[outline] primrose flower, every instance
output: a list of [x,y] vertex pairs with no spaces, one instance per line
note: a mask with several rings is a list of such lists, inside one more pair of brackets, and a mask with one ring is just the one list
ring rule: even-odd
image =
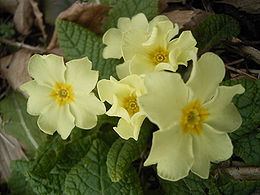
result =
[[242,121],[241,117],[238,111],[231,101],[234,95],[244,93],[244,88],[240,85],[236,85],[231,87],[223,86],[218,86],[224,77],[225,71],[224,65],[221,59],[216,55],[212,53],[206,53],[198,60],[193,69],[190,78],[186,84],[183,81],[179,74],[166,72],[152,73],[145,76],[145,85],[147,90],[147,94],[139,98],[139,104],[150,120],[158,125],[159,130],[153,133],[153,138],[152,147],[149,155],[144,164],[145,166],[157,164],[157,171],[159,176],[168,180],[175,181],[187,176],[190,170],[194,173],[203,178],[208,178],[211,161],[222,161],[231,157],[233,151],[233,147],[230,139],[227,133],[234,131],[241,125]]
[[110,80],[106,80],[104,79],[98,82],[97,87],[99,96],[102,101],[106,101],[113,106],[105,113],[109,116],[114,116],[121,117],[118,123],[118,126],[113,129],[124,139],[134,138],[137,141],[140,129],[140,128],[146,116],[145,115],[140,108],[137,102],[137,98],[145,94],[145,89],[143,80],[140,76],[134,75],[130,75],[119,81],[110,76]]
[[105,112],[105,106],[91,91],[94,89],[98,79],[98,71],[91,70],[92,65],[87,57],[80,59],[70,61],[65,64],[62,57],[51,54],[49,55],[37,55],[32,56],[29,62],[29,74],[35,79],[22,85],[20,88],[28,93],[29,96],[27,106],[28,113],[32,115],[39,115],[37,123],[40,129],[47,134],[51,135],[56,131],[60,134],[63,139],[67,138],[75,126],[85,129],[91,129],[97,124],[97,115],[104,114]]

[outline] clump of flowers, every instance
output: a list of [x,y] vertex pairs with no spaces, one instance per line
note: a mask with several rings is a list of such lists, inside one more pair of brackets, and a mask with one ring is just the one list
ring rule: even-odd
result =
[[85,129],[91,129],[97,124],[97,115],[103,114],[105,111],[105,105],[99,100],[97,98],[92,91],[94,89],[98,79],[98,71],[91,70],[92,65],[87,57],[81,59],[69,61],[65,65],[62,57],[51,54],[49,55],[37,55],[32,56],[29,62],[29,73],[34,80],[28,82],[22,85],[21,89],[27,92],[29,96],[27,107],[27,111],[32,115],[39,115],[37,123],[40,129],[44,132],[51,135],[56,131],[60,134],[63,139],[66,139],[70,134],[75,125],[80,128]]
[[[109,116],[120,117],[117,127],[112,128],[124,139],[132,138],[138,140],[141,125],[146,117],[160,128],[154,132],[150,154],[143,165],[147,166],[157,164],[157,172],[160,177],[167,180],[176,181],[188,175],[190,171],[203,178],[209,178],[210,162],[227,160],[233,154],[233,147],[228,134],[238,128],[242,122],[241,116],[232,102],[233,95],[244,93],[244,89],[240,84],[231,87],[219,86],[225,75],[225,67],[223,61],[216,55],[212,53],[204,53],[198,61],[197,54],[196,41],[190,31],[184,31],[178,36],[179,30],[177,25],[172,23],[166,16],[158,16],[149,22],[144,14],[138,14],[132,18],[119,18],[117,28],[110,29],[103,35],[103,42],[106,46],[103,52],[103,58],[123,58],[124,62],[117,66],[117,73],[120,80],[113,78],[100,80],[97,85],[98,94],[101,100],[110,104],[110,109],[106,112],[104,104],[96,97],[92,91],[95,87],[98,79],[98,72],[91,69],[91,63],[87,57],[77,60],[72,60],[64,65],[62,57],[51,55],[34,55],[29,62],[29,73],[35,79],[21,86],[29,95],[28,104],[28,112],[33,115],[39,115],[38,124],[41,130],[48,134],[52,134],[57,130],[63,139],[67,138],[75,125],[84,129],[91,129],[97,124],[97,115],[105,113]],[[190,60],[193,67],[190,77],[185,84],[180,74],[176,72],[179,65],[187,65]]]
[[118,21],[118,28],[113,28],[108,30],[103,37],[103,41],[107,46],[104,50],[104,58],[119,58],[123,57],[125,62],[122,64],[117,66],[117,73],[120,79],[130,74],[137,74],[139,75],[157,71],[167,70],[175,72],[180,64],[187,66],[187,62],[190,60],[196,60],[197,48],[195,47],[196,41],[190,31],[185,31],[177,38],[173,39],[178,33],[178,26],[173,24],[166,16],[156,16],[149,24],[144,14],[138,14],[131,19],[127,18],[120,18]]

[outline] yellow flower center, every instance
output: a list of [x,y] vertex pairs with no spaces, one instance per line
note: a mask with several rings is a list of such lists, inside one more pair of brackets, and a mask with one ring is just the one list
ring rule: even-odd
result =
[[135,113],[139,112],[139,107],[137,103],[137,98],[134,94],[133,96],[130,96],[124,99],[124,103],[123,107],[126,109],[130,116],[130,117],[134,115]]
[[149,52],[149,56],[153,64],[156,65],[160,63],[168,63],[169,61],[169,57],[168,59],[169,52],[163,48],[161,47],[159,47],[155,49],[150,53]]
[[203,122],[209,115],[208,111],[202,107],[199,100],[196,100],[183,108],[182,110],[182,114],[181,123],[182,129],[184,133],[192,133],[199,136],[202,130],[202,124]]
[[58,105],[61,106],[65,105],[66,103],[70,103],[74,101],[74,95],[72,86],[69,84],[62,83],[56,82],[53,90],[50,95],[53,99],[55,99]]

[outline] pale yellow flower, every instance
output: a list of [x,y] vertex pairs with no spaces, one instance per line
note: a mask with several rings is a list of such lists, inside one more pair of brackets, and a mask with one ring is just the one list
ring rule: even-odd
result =
[[158,175],[163,178],[168,180],[175,181],[187,176],[190,170],[194,173],[203,178],[208,178],[211,161],[222,161],[231,157],[233,151],[233,147],[230,139],[227,133],[234,131],[241,125],[242,121],[240,114],[232,102],[233,95],[244,93],[244,88],[240,85],[236,85],[231,87],[223,86],[218,86],[224,77],[225,69],[223,61],[216,55],[212,53],[206,53],[198,60],[197,64],[195,64],[188,82],[185,84],[179,74],[166,72],[152,73],[145,76],[145,85],[147,89],[147,94],[139,98],[139,104],[150,120],[159,126],[159,130],[154,132],[152,146],[149,156],[145,162],[145,166],[157,164]]
[[145,91],[143,80],[140,76],[135,75],[131,75],[119,81],[118,81],[112,77],[108,80],[104,79],[98,82],[97,87],[100,99],[107,102],[112,105],[110,109],[105,113],[109,116],[114,116],[121,117],[118,123],[118,126],[113,129],[124,139],[134,138],[136,140],[138,139],[139,131],[145,117],[137,102],[137,98],[143,95]]
[[118,23],[118,28],[109,29],[103,36],[103,41],[106,46],[103,53],[104,58],[119,58],[123,57],[125,62],[116,68],[119,78],[123,78],[131,74],[136,74],[140,75],[156,71],[169,70],[174,72],[178,69],[178,65],[183,65],[187,66],[187,62],[191,60],[195,61],[197,53],[196,42],[190,31],[185,31],[177,38],[173,39],[178,33],[178,26],[173,24],[166,16],[156,16],[149,24],[144,14],[138,14],[131,19],[127,18],[119,18]]
[[75,126],[84,129],[91,129],[97,124],[97,115],[105,113],[105,106],[91,91],[94,89],[98,79],[98,71],[91,70],[92,65],[87,57],[81,59],[69,61],[65,65],[62,57],[51,54],[49,55],[37,55],[32,56],[29,62],[29,73],[34,80],[28,82],[22,85],[20,88],[28,93],[29,96],[27,106],[27,110],[29,114],[39,116],[37,123],[40,129],[44,132],[51,135],[56,131],[60,134],[63,139],[67,138]]

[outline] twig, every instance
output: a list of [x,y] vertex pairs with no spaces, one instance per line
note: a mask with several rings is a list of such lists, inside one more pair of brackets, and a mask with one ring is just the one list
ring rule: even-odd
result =
[[226,64],[226,66],[225,64],[226,68],[233,71],[246,76],[254,80],[256,80],[258,79],[253,76],[247,73],[235,68],[230,66]]
[[216,173],[214,174],[224,173],[229,175],[236,179],[247,180],[260,180],[260,167],[223,167],[225,168],[220,168],[214,171]]
[[243,59],[239,59],[229,63],[226,63],[226,65],[229,65],[227,66],[238,64],[244,61],[246,59],[241,58]]
[[9,40],[1,38],[0,37],[0,42],[4,43],[8,45],[14,46],[20,48],[24,48],[28,49],[32,51],[34,51],[38,53],[43,53],[47,50],[41,47],[37,47],[22,43]]

